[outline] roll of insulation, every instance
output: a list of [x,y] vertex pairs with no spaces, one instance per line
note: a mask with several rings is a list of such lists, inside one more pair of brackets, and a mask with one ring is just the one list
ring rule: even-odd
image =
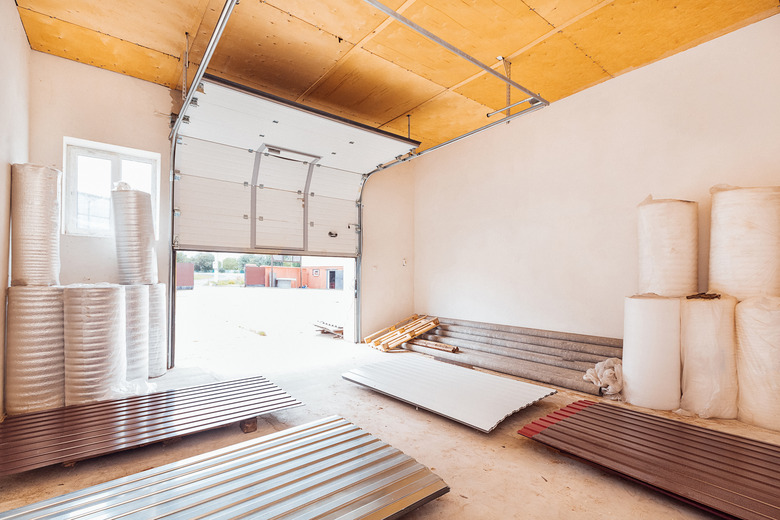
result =
[[166,306],[167,298],[166,285],[164,283],[160,283],[149,286],[149,378],[158,377],[164,375],[167,369],[167,317]]
[[737,417],[737,398],[738,390],[736,360],[736,341],[734,325],[736,298],[723,296],[719,299],[681,299],[681,343],[682,365],[682,389],[681,408],[704,418],[719,418],[732,419]]
[[681,371],[680,352],[680,300],[676,298],[666,298],[646,295],[626,298],[625,304],[623,359],[623,395],[626,401],[636,405],[659,410],[673,410],[679,408],[681,394],[680,375]]
[[111,193],[114,218],[115,239],[118,262],[120,284],[152,284],[157,283],[157,260],[154,247],[154,231],[152,215],[151,198],[149,194],[141,191],[126,189],[116,189]]
[[35,285],[40,286],[59,285],[60,258],[59,253],[60,219],[60,208],[59,189],[61,172],[55,169],[28,164],[14,164],[12,168],[11,184],[12,248],[11,286]]
[[729,294],[741,301],[751,297],[766,296],[780,296],[780,187],[740,188],[725,186],[712,187],[712,215],[710,249],[709,291]]
[[698,292],[698,203],[689,201],[663,199],[653,200],[651,196],[638,206],[639,285],[639,294],[652,293],[669,297],[679,297]]
[[149,285],[125,285],[126,314],[126,347],[127,369],[127,380],[147,380],[149,376],[149,342],[150,338],[149,331],[150,318],[149,309]]
[[65,403],[64,328],[63,299],[63,287],[12,287],[8,289],[6,359],[6,392],[5,397],[6,409],[9,414],[22,414],[63,407]]
[[774,430],[780,431],[780,297],[762,297],[749,299],[739,303],[736,308],[737,364],[739,386],[738,409],[738,419],[747,423]]
[[65,346],[65,390],[66,406],[113,398],[121,394],[126,380],[125,321],[125,298],[123,286],[112,284],[79,285],[66,286],[64,290]]

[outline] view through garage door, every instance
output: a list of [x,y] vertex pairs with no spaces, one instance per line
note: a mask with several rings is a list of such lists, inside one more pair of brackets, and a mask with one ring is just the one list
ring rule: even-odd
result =
[[[356,297],[360,289],[354,274],[360,259],[360,192],[367,175],[379,166],[415,149],[419,143],[253,91],[213,78],[209,78],[201,84],[180,128],[174,151],[173,206],[173,250],[181,255],[213,254],[217,263],[248,255],[278,258],[296,257],[302,263],[310,262],[305,258],[330,259],[327,265],[298,265],[300,277],[279,275],[284,265],[256,265],[274,268],[274,274],[264,273],[264,288],[268,294],[313,286],[302,281],[304,267],[311,267],[325,284],[322,290],[340,292],[338,307],[351,309],[352,315],[338,318],[348,340],[355,340]],[[175,345],[180,341],[180,308],[185,305],[182,290],[174,300]],[[224,305],[239,308],[265,305],[269,301],[246,303],[241,299],[245,294],[236,292],[236,301],[225,301]],[[237,283],[250,292],[252,272],[246,273],[242,267]],[[221,288],[227,281],[218,270],[205,288]],[[226,293],[214,293],[214,301],[221,300]],[[215,309],[202,318],[221,315]],[[321,312],[323,322],[327,320],[328,312]]]

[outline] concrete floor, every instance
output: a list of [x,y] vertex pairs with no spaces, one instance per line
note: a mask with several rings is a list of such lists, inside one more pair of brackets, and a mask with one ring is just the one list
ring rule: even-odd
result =
[[[274,329],[270,323],[259,326],[269,331],[262,337],[256,328],[233,325],[219,329],[210,326],[201,312],[215,312],[190,308],[191,328],[178,330],[178,367],[157,380],[158,390],[258,374],[264,375],[307,405],[260,417],[257,433],[245,434],[235,425],[190,436],[167,444],[158,444],[80,462],[73,467],[54,466],[0,479],[0,512],[253,438],[337,413],[426,465],[450,484],[451,492],[407,515],[406,519],[600,519],[704,519],[712,516],[634,483],[570,459],[515,433],[524,425],[574,401],[589,396],[565,390],[506,419],[488,435],[343,380],[340,374],[356,366],[384,359],[391,355],[319,334],[313,330]],[[780,445],[780,434],[733,421],[682,418],[682,420]]]

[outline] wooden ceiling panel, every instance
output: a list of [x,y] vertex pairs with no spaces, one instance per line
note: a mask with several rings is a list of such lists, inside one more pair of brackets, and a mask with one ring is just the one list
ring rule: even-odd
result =
[[18,7],[49,16],[77,26],[174,56],[180,56],[185,46],[185,32],[192,32],[197,29],[204,9],[208,0],[134,0],[131,6],[126,2],[85,0],[17,0]]
[[564,1],[556,0],[524,0],[526,4],[540,16],[554,26],[557,27],[563,24],[600,4],[605,4],[610,3],[603,0],[568,0]]
[[614,76],[674,54],[741,27],[780,12],[777,0],[655,0],[651,2],[634,0],[616,0],[609,5],[569,26],[563,33]]
[[[551,102],[558,100],[610,78],[604,70],[564,36],[558,33],[527,51],[511,59],[511,71],[512,79]],[[499,109],[506,106],[506,91],[505,84],[492,76],[484,75],[455,90],[456,91],[483,104]],[[528,96],[516,89],[512,89],[512,102],[518,101]],[[521,110],[522,106],[513,111]]]
[[25,9],[20,9],[19,12],[32,49],[69,59],[174,88],[178,82],[177,72],[179,65],[179,58],[111,36],[90,30],[83,27]]
[[[467,2],[455,0],[418,0],[404,12],[404,16],[435,34],[440,38],[489,65],[495,64],[499,55],[507,56],[550,30],[550,25],[521,2],[509,0],[479,0]],[[480,69],[440,46],[399,23],[395,21],[364,45],[367,50],[446,87],[450,87],[471,76]]]
[[443,88],[436,84],[385,60],[377,60],[375,56],[361,49],[356,49],[337,69],[300,101],[304,104],[373,125],[378,126],[405,114],[432,97],[442,92]]
[[[489,108],[459,94],[449,91],[445,91],[439,95],[413,110],[409,121],[411,128],[411,138],[422,142],[417,151],[426,149],[475,129],[491,122],[485,116]],[[382,126],[381,129],[400,135],[407,136],[407,117],[404,115]]]
[[[362,0],[319,0],[315,2],[308,0],[266,0],[265,3],[282,11],[290,13],[313,26],[319,27],[328,32],[344,39],[354,44],[369,34],[385,20],[387,16]],[[384,4],[394,10],[400,9],[405,0],[383,0]]]
[[[229,20],[226,28],[209,65],[209,72],[218,76],[236,80],[248,86],[294,100],[304,92],[333,66],[353,45],[299,19],[261,2],[241,2],[235,9]],[[208,39],[199,35],[193,53],[201,56]]]

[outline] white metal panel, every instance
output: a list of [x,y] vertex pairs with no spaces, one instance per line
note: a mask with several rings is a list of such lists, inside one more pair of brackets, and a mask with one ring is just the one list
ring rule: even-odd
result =
[[314,168],[309,192],[319,196],[338,198],[354,201],[359,197],[363,176],[359,174],[331,168],[318,166]]
[[294,193],[302,193],[305,188],[308,171],[308,165],[299,161],[282,158],[267,153],[261,154],[258,173],[257,184],[276,189],[288,191]]
[[558,392],[553,389],[440,362],[409,353],[405,354],[395,354],[386,361],[357,368],[343,374],[343,378],[368,387],[390,396],[462,423],[487,433],[491,431],[504,419],[510,415]]
[[304,225],[303,212],[303,195],[295,192],[270,188],[257,189],[256,247],[271,249],[303,249],[303,229]]
[[356,254],[358,242],[357,226],[358,218],[357,207],[355,201],[319,196],[309,196],[309,206],[308,249],[315,252],[341,254]]
[[367,173],[375,169],[378,164],[384,163],[413,150],[416,146],[408,141],[316,115],[312,113],[209,81],[204,81],[203,93],[197,92],[198,106],[188,108],[189,123],[181,126],[179,134],[247,149],[257,149],[262,142],[322,157],[321,164],[332,167],[360,173]]
[[176,163],[175,168],[179,174],[186,176],[195,176],[233,182],[242,184],[251,180],[255,158],[255,154],[253,150],[185,137],[181,137],[176,149]]

